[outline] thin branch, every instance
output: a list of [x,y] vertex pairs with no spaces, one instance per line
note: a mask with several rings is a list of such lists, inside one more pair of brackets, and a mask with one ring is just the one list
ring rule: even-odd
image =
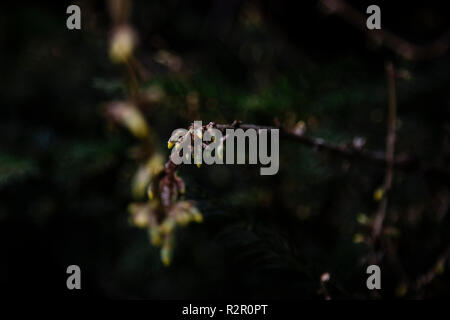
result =
[[[398,156],[394,157],[396,109],[395,85],[393,75],[393,69],[392,65],[388,65],[387,69],[389,82],[389,107],[387,149],[387,153],[365,150],[349,144],[335,144],[329,143],[320,138],[308,137],[279,127],[271,126],[264,126],[252,124],[245,124],[237,120],[230,124],[218,124],[211,122],[207,126],[203,126],[203,130],[209,128],[216,128],[226,135],[226,129],[241,129],[246,130],[251,129],[258,130],[279,130],[281,138],[299,143],[306,146],[313,148],[314,150],[327,152],[350,160],[356,160],[377,165],[386,166],[385,190],[389,191],[392,181],[393,168],[395,167],[403,170],[419,170],[426,174],[438,175],[446,180],[450,180],[450,174],[446,170],[439,167],[432,167],[426,166],[416,159],[411,158],[406,155]],[[172,204],[173,192],[177,190],[175,173],[180,166],[173,163],[170,158],[165,165],[165,170],[161,173],[159,187],[161,196],[163,195],[162,203],[165,208],[169,208]],[[381,213],[378,224],[382,225],[385,213]],[[386,202],[381,208],[379,212],[385,212]]]
[[130,57],[130,63],[132,67],[136,70],[136,72],[139,76],[140,80],[144,81],[148,81],[150,78],[150,74],[142,62],[133,55],[133,56]]
[[[229,129],[234,129],[239,128],[244,130],[251,129],[259,130],[264,129],[271,130],[276,129],[280,129],[280,137],[288,140],[297,142],[306,146],[312,147],[314,150],[327,152],[351,160],[361,160],[380,165],[386,165],[388,161],[387,160],[384,152],[366,150],[364,149],[355,147],[351,144],[333,144],[325,141],[324,139],[311,137],[286,130],[280,127],[268,126],[263,126],[251,124],[244,124],[236,121],[232,124],[227,124],[223,125],[217,124],[216,128],[222,131]],[[415,160],[405,155],[401,155],[389,160],[395,165],[406,169],[415,167],[419,163]]]
[[388,110],[387,127],[386,150],[385,156],[387,165],[385,179],[383,188],[384,194],[383,198],[381,199],[378,211],[375,217],[373,231],[372,235],[374,239],[377,239],[381,232],[386,213],[389,191],[390,191],[392,184],[394,166],[393,163],[395,156],[396,126],[396,118],[397,102],[396,95],[395,74],[392,62],[388,62],[386,65],[386,72],[388,88]]
[[425,46],[416,45],[409,42],[396,35],[384,28],[377,30],[369,30],[366,26],[366,21],[367,17],[348,4],[343,0],[321,0],[321,3],[328,13],[337,15],[363,32],[372,40],[379,45],[383,45],[397,54],[407,60],[412,60],[416,61],[421,60],[429,60],[444,55],[448,50],[450,46],[450,31],[445,32],[443,36],[434,41],[430,44]]
[[[387,157],[385,153],[381,151],[373,151],[355,147],[351,144],[333,144],[328,142],[321,138],[309,137],[303,134],[299,134],[285,129],[281,127],[250,124],[241,123],[243,122],[236,120],[231,124],[213,124],[214,127],[220,130],[224,133],[226,129],[237,129],[239,128],[244,130],[251,129],[259,130],[264,129],[271,130],[278,129],[280,133],[280,138],[298,143],[312,148],[313,150],[326,152],[349,160],[353,160],[376,165],[387,166],[390,164],[396,168],[407,171],[420,171],[428,175],[438,176],[446,181],[450,181],[450,172],[444,168],[438,167],[434,165],[427,165],[423,163],[418,159],[405,154]],[[176,170],[178,166],[174,164],[169,160],[166,165],[169,167],[171,172]]]
[[439,274],[443,267],[445,263],[450,256],[450,247],[447,247],[445,250],[438,258],[429,270],[424,274],[418,277],[418,278],[415,283],[416,287],[416,291],[419,291],[424,288],[432,282],[435,277]]

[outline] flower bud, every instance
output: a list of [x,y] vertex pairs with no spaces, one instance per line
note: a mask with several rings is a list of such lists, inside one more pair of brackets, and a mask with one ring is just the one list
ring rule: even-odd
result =
[[175,223],[174,219],[170,218],[166,218],[161,224],[160,227],[160,231],[164,234],[169,234],[173,231],[175,227]]
[[194,206],[192,206],[189,211],[190,214],[192,218],[195,222],[199,223],[203,222],[203,217],[199,210]]
[[373,195],[374,200],[377,201],[381,201],[384,196],[384,190],[381,186],[380,188],[376,189]]
[[176,219],[175,217],[177,223],[182,226],[186,226],[190,222],[191,218],[187,212],[182,212],[184,211],[180,212],[176,215]]
[[138,227],[139,227],[143,228],[148,226],[150,222],[150,215],[151,211],[149,211],[149,209],[145,204],[137,203],[132,203],[128,205],[128,210],[131,216],[131,223]]
[[367,225],[369,222],[369,218],[363,213],[359,213],[361,214],[358,214],[356,218],[357,218],[357,222],[362,225]]
[[147,227],[149,222],[149,218],[145,211],[143,210],[139,211],[133,215],[132,220],[133,224],[138,227],[141,228]]
[[362,234],[358,233],[356,234],[355,234],[353,238],[353,242],[357,244],[360,243],[364,242],[364,236]]
[[171,262],[173,254],[173,245],[174,239],[173,235],[166,235],[164,239],[163,245],[160,253],[162,262],[165,266],[169,266]]
[[129,129],[137,138],[145,138],[148,136],[149,130],[146,119],[139,109],[132,104],[127,102],[116,102],[109,105],[107,113],[111,118]]
[[157,246],[161,245],[162,241],[161,235],[158,227],[151,227],[149,230],[149,234],[151,243],[152,245]]
[[164,157],[159,153],[154,153],[148,161],[147,164],[148,167],[153,176],[156,176],[164,170]]
[[165,266],[169,266],[171,262],[173,253],[172,251],[173,251],[171,247],[169,247],[163,246],[163,247],[160,254],[161,256],[161,260],[164,265]]
[[153,193],[151,185],[149,185],[147,189],[147,194],[149,199],[152,200],[154,199],[154,193]]
[[192,214],[192,217],[195,222],[199,223],[203,222],[203,217],[201,213],[200,212],[196,212]]
[[134,175],[132,179],[132,194],[134,198],[141,198],[145,196],[146,190],[147,185],[150,183],[151,179],[151,174],[147,167],[145,165],[141,165],[138,169]]

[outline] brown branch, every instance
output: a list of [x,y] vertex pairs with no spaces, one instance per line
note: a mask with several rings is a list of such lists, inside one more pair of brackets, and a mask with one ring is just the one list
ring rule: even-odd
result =
[[[319,151],[323,151],[351,160],[361,160],[380,165],[386,165],[387,161],[384,152],[375,151],[371,151],[355,147],[350,144],[333,144],[325,141],[324,139],[320,138],[309,137],[302,134],[297,134],[279,127],[271,126],[263,126],[251,124],[243,124],[237,121],[229,125],[224,125],[216,124],[216,128],[222,131],[229,129],[240,128],[244,130],[251,129],[259,130],[264,129],[271,130],[276,129],[280,129],[280,137],[290,141],[294,141],[303,145],[311,147],[315,150]],[[415,159],[412,159],[405,155],[400,155],[393,159],[388,159],[395,165],[406,169],[416,167],[418,163]]]
[[389,31],[384,28],[377,30],[369,30],[366,26],[366,21],[367,17],[351,6],[342,0],[321,0],[321,3],[327,12],[331,14],[336,14],[355,27],[366,34],[371,40],[380,45],[382,45],[391,50],[398,55],[407,60],[429,60],[444,55],[448,50],[450,46],[450,31],[445,32],[443,36],[434,41],[430,45],[422,46],[413,44],[405,40]]
[[133,68],[139,76],[140,80],[144,81],[148,81],[150,78],[150,74],[142,62],[133,55],[133,56],[130,57],[130,63]]
[[328,142],[321,138],[310,137],[305,135],[286,130],[282,127],[268,126],[264,126],[252,124],[244,124],[239,121],[236,121],[231,124],[216,124],[215,127],[223,132],[226,129],[240,128],[244,130],[251,129],[259,130],[264,129],[270,130],[275,129],[280,129],[280,137],[286,140],[295,142],[310,147],[314,150],[321,151],[343,158],[353,161],[358,161],[370,164],[382,166],[387,166],[390,162],[395,168],[407,171],[419,171],[428,176],[438,177],[445,181],[450,181],[450,173],[447,169],[431,164],[425,164],[416,157],[409,156],[405,154],[398,155],[392,158],[387,159],[386,154],[382,151],[373,151],[355,147],[351,144],[333,144]]
[[[280,130],[280,137],[289,141],[293,141],[312,148],[318,151],[322,151],[351,160],[354,160],[381,166],[386,166],[386,174],[384,188],[387,195],[392,183],[392,176],[394,167],[399,169],[421,171],[426,174],[438,175],[446,181],[450,180],[450,176],[449,172],[439,167],[427,166],[421,163],[418,159],[412,158],[406,155],[394,156],[396,109],[395,85],[393,77],[393,68],[391,64],[387,64],[387,69],[389,84],[389,109],[388,126],[387,149],[386,153],[362,149],[349,144],[334,144],[327,142],[320,138],[310,137],[274,126],[266,126],[251,124],[245,124],[239,121],[235,121],[231,124],[221,124],[211,123],[206,126],[203,126],[203,130],[209,128],[215,128],[221,131],[225,134],[226,129],[241,129],[246,130],[250,129],[259,130],[263,129],[270,130]],[[165,165],[165,169],[160,178],[159,192],[164,198],[162,202],[165,208],[169,208],[172,204],[173,194],[177,190],[175,173],[180,166],[173,163],[169,158]],[[384,219],[386,203],[381,204],[378,216],[379,216],[375,234],[378,234]]]
[[449,259],[450,255],[450,247],[447,247],[445,250],[438,258],[431,268],[424,274],[418,277],[415,283],[416,288],[415,289],[419,292],[420,290],[424,288],[431,283],[436,276],[440,273],[447,259]]
[[[306,146],[310,147],[315,150],[325,152],[350,160],[360,161],[376,165],[385,166],[391,165],[396,168],[407,171],[421,171],[426,174],[437,175],[447,181],[450,180],[450,172],[442,168],[431,165],[427,165],[423,163],[416,158],[404,154],[395,156],[387,156],[383,151],[372,151],[355,147],[351,144],[334,144],[327,142],[321,138],[309,137],[305,135],[286,130],[281,127],[260,125],[250,124],[246,124],[236,120],[231,124],[213,124],[214,127],[220,130],[224,133],[226,129],[244,129],[242,130],[253,129],[257,130],[264,129],[271,130],[278,129],[280,132],[280,137],[288,141],[293,141]],[[175,171],[178,167],[169,160],[166,164],[167,170],[171,173]]]
[[373,231],[372,235],[374,239],[377,239],[381,232],[386,213],[388,199],[388,195],[392,185],[393,173],[394,167],[393,162],[395,158],[396,123],[396,116],[397,104],[396,97],[395,74],[392,62],[388,62],[386,65],[386,72],[388,88],[388,110],[387,127],[386,150],[385,156],[387,165],[386,168],[386,172],[383,190],[384,195],[380,202],[378,211],[375,217]]

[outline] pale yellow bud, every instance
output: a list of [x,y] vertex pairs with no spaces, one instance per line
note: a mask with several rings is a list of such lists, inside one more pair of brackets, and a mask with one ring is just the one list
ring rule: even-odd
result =
[[149,199],[152,200],[154,199],[154,194],[150,185],[149,186],[147,190],[147,194]]
[[141,138],[146,138],[149,133],[149,128],[147,124],[146,120],[141,111],[132,104],[128,102],[116,102],[111,104],[110,104],[107,111],[109,116],[111,116],[114,120],[128,128],[136,137]]
[[362,234],[356,233],[358,234],[355,234],[353,238],[353,242],[357,244],[360,243],[364,242],[364,236]]
[[217,150],[218,156],[218,157],[221,161],[223,158],[223,149],[224,151],[223,143],[222,143],[218,146]]
[[156,227],[151,227],[149,231],[150,239],[152,245],[157,246],[161,245],[162,241],[161,235],[158,228]]
[[136,172],[132,180],[132,193],[135,198],[141,198],[145,196],[146,188],[151,179],[151,174],[147,167],[143,165],[142,164]]
[[145,210],[141,210],[139,211],[133,215],[133,224],[138,227],[142,228],[147,227],[149,222],[149,218],[147,213]]
[[199,210],[195,207],[191,207],[191,210],[190,208],[189,212],[192,218],[192,220],[198,223],[204,222],[203,221],[203,217]]
[[381,188],[376,189],[373,195],[374,200],[379,201],[383,198],[384,194],[384,189],[380,187]]
[[155,176],[157,175],[164,170],[164,157],[159,153],[154,153],[150,159],[148,160],[147,165],[149,169],[153,176]]
[[116,63],[123,63],[127,61],[131,56],[135,47],[136,43],[136,36],[132,28],[126,25],[123,25],[114,30],[110,43],[110,47],[109,52],[111,60]]
[[149,129],[148,128],[147,123],[144,117],[141,112],[137,108],[132,105],[124,102],[121,106],[121,117],[120,119],[125,126],[138,138],[145,138],[148,134]]
[[369,220],[367,216],[363,213],[361,213],[357,215],[357,219],[358,223],[363,224],[361,225],[365,225],[368,224]]
[[172,249],[169,247],[163,247],[161,250],[161,260],[164,265],[164,266],[168,266],[171,264],[172,256]]
[[171,262],[173,253],[173,235],[169,235],[164,238],[164,242],[160,253],[162,262],[165,266],[169,266]]
[[168,234],[172,232],[175,227],[175,221],[171,218],[167,218],[161,223],[160,227],[160,231],[165,234]]
[[198,223],[199,223],[203,222],[203,217],[201,213],[197,212],[196,212],[192,214],[193,220]]
[[184,212],[181,212],[176,215],[176,220],[179,225],[184,226],[185,226],[190,222],[191,218],[188,213]]

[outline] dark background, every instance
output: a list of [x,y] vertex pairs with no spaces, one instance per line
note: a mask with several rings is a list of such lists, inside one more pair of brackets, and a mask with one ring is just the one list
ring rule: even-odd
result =
[[[130,180],[137,166],[129,151],[138,142],[125,130],[107,124],[101,106],[108,101],[126,98],[121,67],[111,63],[108,56],[108,35],[112,24],[104,1],[81,1],[82,31],[70,31],[65,27],[67,2],[56,6],[33,2],[2,4],[0,10],[0,254],[0,291],[6,295],[171,299],[190,298],[322,298],[320,277],[325,271],[331,274],[329,289],[332,298],[414,298],[447,297],[449,293],[448,261],[429,285],[419,290],[401,288],[406,278],[411,283],[427,272],[449,245],[448,183],[445,179],[416,172],[395,171],[386,224],[391,227],[399,265],[385,258],[381,262],[383,291],[375,295],[365,288],[368,244],[353,242],[354,235],[368,232],[355,219],[359,213],[373,216],[379,204],[373,200],[373,191],[382,184],[385,168],[364,163],[351,163],[294,143],[281,142],[279,174],[272,176],[259,176],[259,166],[184,167],[180,172],[187,184],[187,198],[195,200],[206,220],[201,224],[193,224],[177,231],[173,264],[167,268],[160,263],[159,250],[151,246],[146,232],[130,225],[126,208],[131,201]],[[397,80],[399,124],[396,149],[432,163],[449,153],[444,143],[449,127],[450,60],[448,55],[422,62],[406,61],[371,43],[364,34],[336,16],[323,15],[317,1],[164,1],[134,1],[130,22],[139,34],[140,46],[135,52],[152,76],[142,87],[156,86],[165,92],[165,98],[150,110],[144,110],[162,151],[173,128],[186,127],[194,120],[229,123],[236,119],[271,126],[276,116],[284,124],[305,120],[308,135],[320,137],[334,143],[350,141],[356,136],[365,138],[369,150],[385,150],[387,97],[384,64],[388,60],[411,77]],[[427,1],[417,5],[409,1],[348,1],[362,13],[369,4],[381,5],[383,27],[412,42],[426,45],[449,29],[449,20],[444,1]],[[184,67],[176,73],[154,60],[159,50],[169,50],[181,59]],[[82,290],[78,292],[66,290],[66,268],[73,263],[82,269]],[[195,120],[187,110],[186,96],[195,91],[200,101]]]

